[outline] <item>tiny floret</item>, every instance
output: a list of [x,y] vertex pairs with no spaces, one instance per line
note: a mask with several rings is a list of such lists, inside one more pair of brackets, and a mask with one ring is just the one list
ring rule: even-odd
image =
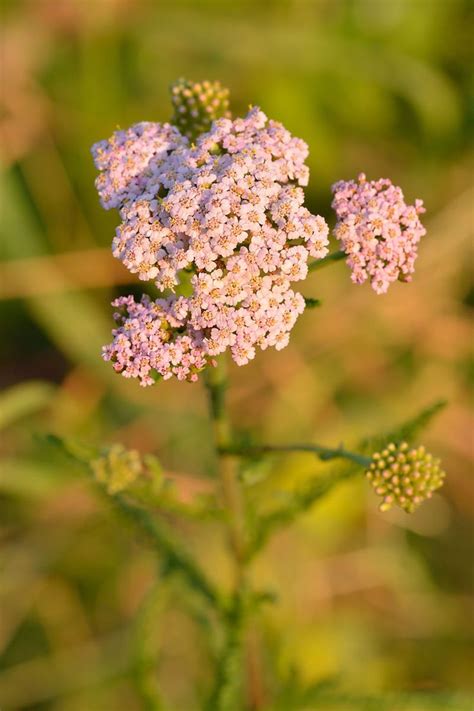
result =
[[411,281],[417,254],[418,243],[426,231],[419,219],[419,215],[426,211],[421,200],[416,200],[414,205],[406,205],[401,187],[394,186],[389,179],[369,181],[362,172],[356,181],[339,181],[333,185],[334,198],[332,204],[337,216],[337,222],[334,233],[347,256],[347,263],[352,272],[352,281],[359,284],[368,280],[377,294],[385,293],[391,283],[397,280],[404,282]]
[[424,500],[431,498],[433,492],[442,486],[445,474],[440,465],[440,460],[435,458],[422,447],[412,448],[404,441],[400,444],[391,443],[382,451],[373,455],[371,464],[366,473],[377,495],[381,497],[382,501],[379,507],[381,511],[388,511],[393,505],[397,505],[410,514],[415,511]]

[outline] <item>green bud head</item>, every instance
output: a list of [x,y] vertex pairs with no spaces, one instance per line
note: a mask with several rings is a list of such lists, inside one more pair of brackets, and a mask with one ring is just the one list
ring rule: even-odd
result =
[[139,454],[136,450],[126,450],[121,444],[114,444],[105,455],[91,462],[91,467],[96,480],[104,486],[109,494],[113,495],[121,492],[129,488],[143,471],[142,463]]
[[208,131],[211,127],[212,122],[221,117],[230,117],[229,106],[229,90],[221,86],[218,81],[212,82],[208,81],[194,82],[183,79],[179,79],[171,85],[171,98],[174,109],[174,113],[171,123],[178,127],[182,134],[193,140],[200,134]]
[[381,452],[373,454],[371,464],[366,474],[376,492],[382,499],[380,506],[380,511],[388,511],[394,504],[399,506],[408,513],[412,513],[423,501],[431,497],[433,492],[442,486],[446,473],[440,468],[440,461],[427,452],[423,446],[411,449],[407,443],[398,444],[391,443]]

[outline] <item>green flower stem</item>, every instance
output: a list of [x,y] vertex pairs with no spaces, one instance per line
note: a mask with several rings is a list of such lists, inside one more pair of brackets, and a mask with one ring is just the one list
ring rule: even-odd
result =
[[314,454],[324,461],[340,458],[348,460],[365,467],[370,466],[372,459],[361,454],[345,450],[342,446],[335,448],[330,448],[315,444],[303,444],[296,443],[292,444],[276,445],[271,444],[251,445],[227,445],[221,451],[243,457],[250,457],[268,453],[307,452]]
[[246,623],[249,612],[246,608],[245,601],[249,593],[246,567],[248,562],[244,504],[241,485],[238,478],[238,460],[232,449],[232,430],[226,408],[226,394],[228,383],[225,357],[221,356],[216,367],[208,369],[204,375],[209,398],[209,406],[218,464],[218,472],[223,503],[227,513],[229,544],[234,559],[235,573],[234,589],[230,608],[225,618],[226,630],[226,644],[217,670],[215,687],[211,700],[212,711],[236,709],[236,700],[239,695],[238,680],[240,668],[245,681],[245,688],[249,708],[255,711],[263,707],[263,694],[258,662],[258,650],[254,639],[250,637]]
[[322,259],[311,262],[308,266],[308,272],[316,271],[334,262],[340,261],[346,257],[345,251],[339,250],[328,255]]
[[242,496],[238,478],[238,461],[231,447],[232,436],[231,427],[226,408],[226,393],[228,385],[225,357],[220,356],[216,367],[207,369],[205,373],[205,382],[208,393],[210,414],[218,463],[218,469],[223,503],[227,513],[230,545],[233,552],[236,568],[236,583],[240,583],[242,576],[242,563],[245,558],[245,539],[244,514]]

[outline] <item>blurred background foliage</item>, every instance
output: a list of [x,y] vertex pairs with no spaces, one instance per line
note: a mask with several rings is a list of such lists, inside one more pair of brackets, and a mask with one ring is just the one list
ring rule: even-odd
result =
[[[264,693],[274,709],[383,709],[370,695],[388,692],[384,707],[393,711],[424,711],[432,706],[390,692],[439,691],[439,708],[471,709],[466,699],[450,700],[442,694],[472,689],[471,645],[472,499],[470,492],[472,437],[469,390],[473,377],[473,357],[468,318],[474,302],[474,289],[469,271],[473,218],[470,76],[472,3],[468,0],[275,0],[246,2],[122,0],[2,0],[1,128],[3,133],[0,276],[1,356],[0,429],[0,481],[2,585],[0,595],[0,708],[58,711],[102,711],[146,708],[138,692],[143,652],[136,624],[147,627],[146,643],[158,656],[160,685],[172,711],[192,711],[210,680],[209,641],[185,610],[192,605],[177,582],[154,586],[155,557],[92,490],[77,468],[47,445],[41,435],[52,432],[94,444],[115,442],[157,455],[183,502],[210,491],[213,471],[205,397],[201,386],[168,382],[146,390],[119,377],[100,358],[100,346],[110,338],[112,296],[139,289],[108,249],[118,217],[99,208],[89,145],[134,121],[169,119],[168,85],[178,77],[219,79],[230,88],[235,114],[255,103],[309,143],[311,176],[306,203],[329,219],[330,183],[365,171],[370,177],[387,176],[403,186],[407,199],[425,198],[428,235],[422,244],[414,284],[392,286],[387,296],[377,298],[368,288],[352,286],[343,263],[312,275],[304,285],[305,295],[320,298],[324,306],[301,317],[286,351],[261,353],[248,367],[232,369],[231,407],[236,424],[268,441],[309,440],[330,444],[349,442],[405,419],[438,396],[450,403],[423,440],[444,462],[448,477],[445,489],[415,515],[378,514],[375,499],[362,478],[345,483],[295,525],[276,537],[254,564],[254,581],[275,591],[279,604],[265,607],[258,625]],[[213,579],[225,586],[230,572],[214,523],[174,522]],[[272,460],[272,480],[248,484],[264,506],[323,467],[306,454]],[[333,678],[344,691],[338,700],[324,701],[324,684]],[[298,691],[304,684],[322,690],[318,703]]]

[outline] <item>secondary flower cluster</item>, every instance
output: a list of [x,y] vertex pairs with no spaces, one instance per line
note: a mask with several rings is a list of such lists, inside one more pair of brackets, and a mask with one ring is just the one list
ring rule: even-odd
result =
[[399,445],[392,443],[382,452],[374,454],[367,475],[377,495],[382,496],[381,511],[388,511],[395,503],[410,514],[425,500],[431,497],[433,492],[442,486],[445,474],[440,465],[440,461],[427,452],[423,446],[410,449],[408,443],[404,442]]
[[426,232],[418,217],[424,210],[422,200],[416,200],[414,205],[406,205],[401,188],[395,186],[387,179],[368,181],[362,172],[357,181],[339,181],[333,186],[334,198],[332,205],[338,218],[335,233],[348,257],[347,262],[352,271],[352,282],[362,283],[369,279],[374,290],[379,294],[386,292],[391,282],[398,280],[410,282],[417,254],[417,246],[420,239]]
[[151,301],[145,297],[139,305],[130,296],[115,303],[127,312],[120,318],[113,342],[103,353],[126,377],[138,377],[144,386],[153,383],[153,371],[163,376],[190,379],[216,355],[229,348],[239,366],[255,356],[255,348],[284,347],[298,315],[304,310],[304,298],[290,288],[291,283],[306,278],[308,257],[321,258],[327,254],[328,228],[322,217],[313,215],[303,206],[304,194],[300,186],[308,184],[308,169],[304,163],[309,150],[303,141],[294,137],[280,124],[269,119],[256,107],[245,118],[216,120],[208,132],[200,135],[194,146],[169,124],[139,124],[92,147],[97,167],[102,171],[96,183],[104,207],[119,207],[122,221],[113,243],[113,254],[142,279],[153,280],[160,290],[176,288],[184,268],[191,273],[192,296]]
[[130,296],[117,298],[112,304],[118,309],[114,316],[119,326],[113,331],[114,339],[110,345],[104,347],[103,352],[104,359],[112,361],[114,369],[128,378],[139,378],[142,385],[153,385],[157,374],[167,380],[174,375],[181,380],[188,379],[192,381],[197,380],[197,372],[207,365],[209,360],[203,333],[192,328],[187,317],[189,312],[188,300],[183,297],[152,300],[145,294],[138,303]]

